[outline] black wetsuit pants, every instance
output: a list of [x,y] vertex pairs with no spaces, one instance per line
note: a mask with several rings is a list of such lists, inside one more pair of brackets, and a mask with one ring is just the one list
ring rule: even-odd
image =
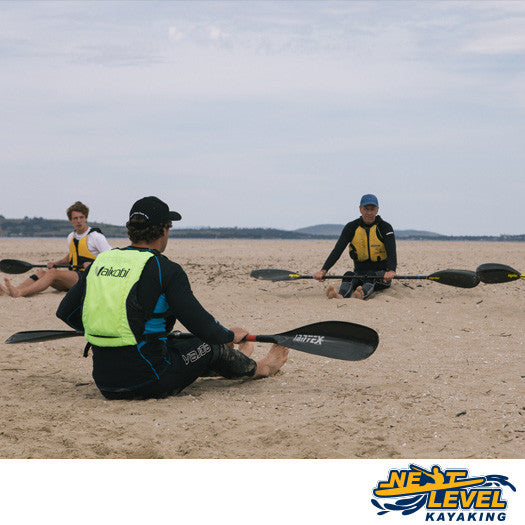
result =
[[224,344],[209,345],[196,337],[168,337],[168,353],[167,357],[170,364],[160,376],[158,380],[143,386],[133,389],[105,390],[99,387],[102,394],[109,399],[134,399],[161,398],[176,394],[180,392],[200,377],[208,376],[214,373],[229,379],[253,376],[257,366],[255,361],[238,351]]
[[[364,294],[364,300],[370,297],[374,291],[390,288],[391,282],[385,282],[381,279],[369,279],[371,280],[352,278],[355,272],[349,271],[343,275],[350,278],[342,280],[342,282],[338,293],[345,298],[349,298],[358,286],[361,286]],[[365,275],[372,275],[383,276],[386,271],[368,271]]]

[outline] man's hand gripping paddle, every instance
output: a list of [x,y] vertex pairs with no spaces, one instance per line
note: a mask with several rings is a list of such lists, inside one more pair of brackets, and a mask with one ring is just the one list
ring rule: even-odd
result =
[[[325,321],[308,325],[285,332],[272,335],[247,335],[245,340],[266,343],[275,343],[289,348],[316,355],[337,359],[352,361],[364,360],[374,353],[379,343],[379,338],[376,331],[366,326],[353,323],[337,321]],[[38,330],[19,332],[15,333],[4,342],[9,343],[39,342],[69,337],[82,336],[83,333],[70,330]],[[173,335],[173,337],[187,337],[191,335],[182,333]]]

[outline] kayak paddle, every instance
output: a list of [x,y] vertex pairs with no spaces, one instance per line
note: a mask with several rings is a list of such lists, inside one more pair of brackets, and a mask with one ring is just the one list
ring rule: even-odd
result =
[[[12,259],[2,259],[0,262],[0,271],[5,273],[14,274],[19,274],[24,273],[34,268],[40,267],[41,268],[47,268],[47,264],[33,264],[23,261]],[[54,268],[75,268],[78,266],[62,265],[55,265]]]
[[[468,270],[461,270],[449,269],[436,272],[430,275],[426,276],[417,275],[413,276],[407,275],[396,275],[393,279],[408,279],[429,280],[443,284],[464,288],[473,288],[479,284],[480,279],[476,273]],[[249,274],[256,279],[275,281],[294,281],[300,279],[313,279],[312,275],[301,275],[288,270],[276,269],[262,269],[258,270],[254,270]],[[345,276],[325,275],[323,279],[338,279],[349,280],[354,278],[361,279],[383,279],[383,276],[371,275],[357,275]]]
[[476,272],[481,282],[489,284],[509,282],[520,279],[524,279],[525,275],[507,265],[495,263],[486,263],[479,266],[476,270]]
[[[245,340],[264,343],[275,343],[289,348],[316,355],[337,359],[353,361],[363,360],[373,354],[379,343],[379,338],[376,331],[366,326],[353,323],[338,321],[325,321],[308,325],[282,333],[271,335],[247,335]],[[15,333],[4,342],[9,343],[38,342],[68,337],[81,336],[82,332],[70,330],[35,330]],[[175,333],[169,335],[173,337],[187,337],[191,334]]]
[[82,332],[67,330],[36,330],[32,331],[24,331],[18,332],[10,336],[5,342],[8,344],[12,343],[33,342],[38,342],[63,338],[78,336],[83,336]]
[[316,355],[337,359],[353,361],[363,360],[372,355],[379,343],[379,338],[376,331],[366,326],[353,323],[338,321],[325,321],[308,325],[275,335],[247,335],[245,340],[267,343],[275,343],[285,347]]
[[[37,342],[42,342],[50,340],[80,336],[84,336],[83,332],[71,330],[35,330],[31,331],[24,331],[18,332],[10,336],[5,342],[8,344],[14,343]],[[177,331],[173,331],[168,337],[176,337],[184,335],[192,335],[190,334],[183,334]]]

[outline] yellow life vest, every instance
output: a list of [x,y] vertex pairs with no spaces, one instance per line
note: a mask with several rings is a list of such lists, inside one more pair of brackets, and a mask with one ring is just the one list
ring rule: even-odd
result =
[[[84,237],[79,240],[76,239],[74,234],[70,242],[69,249],[69,264],[73,266],[82,266],[86,262],[91,262],[95,260],[96,256],[88,250],[87,241],[89,234],[96,230],[91,229]],[[84,271],[84,268],[76,268],[77,271]]]
[[375,224],[368,228],[358,226],[352,239],[349,245],[349,251],[352,259],[356,259],[360,262],[368,261],[369,260],[373,262],[382,261],[387,259],[386,247],[378,235],[377,225]]

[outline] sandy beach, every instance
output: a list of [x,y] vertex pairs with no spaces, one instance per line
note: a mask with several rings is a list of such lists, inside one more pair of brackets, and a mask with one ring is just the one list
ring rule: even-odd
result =
[[[175,231],[165,254],[185,267],[196,297],[224,326],[244,326],[252,333],[276,333],[321,320],[350,321],[367,325],[379,332],[380,346],[369,359],[357,362],[331,360],[291,350],[288,362],[276,376],[260,381],[202,378],[177,396],[161,400],[137,401],[106,401],[98,391],[91,378],[91,358],[82,358],[83,340],[76,338],[39,343],[8,345],[2,342],[15,331],[69,328],[54,316],[64,294],[52,290],[24,299],[0,295],[0,371],[0,458],[524,458],[523,396],[525,329],[525,281],[493,285],[481,284],[472,289],[455,288],[428,281],[395,281],[391,288],[368,301],[327,299],[323,293],[327,284],[306,280],[288,283],[257,282],[248,275],[252,269],[275,267],[311,274],[321,267],[334,241],[253,241],[177,240]],[[398,274],[426,274],[449,268],[474,270],[482,262],[500,262],[525,272],[525,243],[399,242],[398,243]],[[43,263],[65,255],[65,240],[0,239],[0,257]],[[352,266],[345,253],[330,273],[341,274]],[[269,345],[257,344],[254,357],[265,355]],[[26,274],[11,276],[16,285],[26,278]],[[110,239],[112,246],[125,246],[127,241]]]

